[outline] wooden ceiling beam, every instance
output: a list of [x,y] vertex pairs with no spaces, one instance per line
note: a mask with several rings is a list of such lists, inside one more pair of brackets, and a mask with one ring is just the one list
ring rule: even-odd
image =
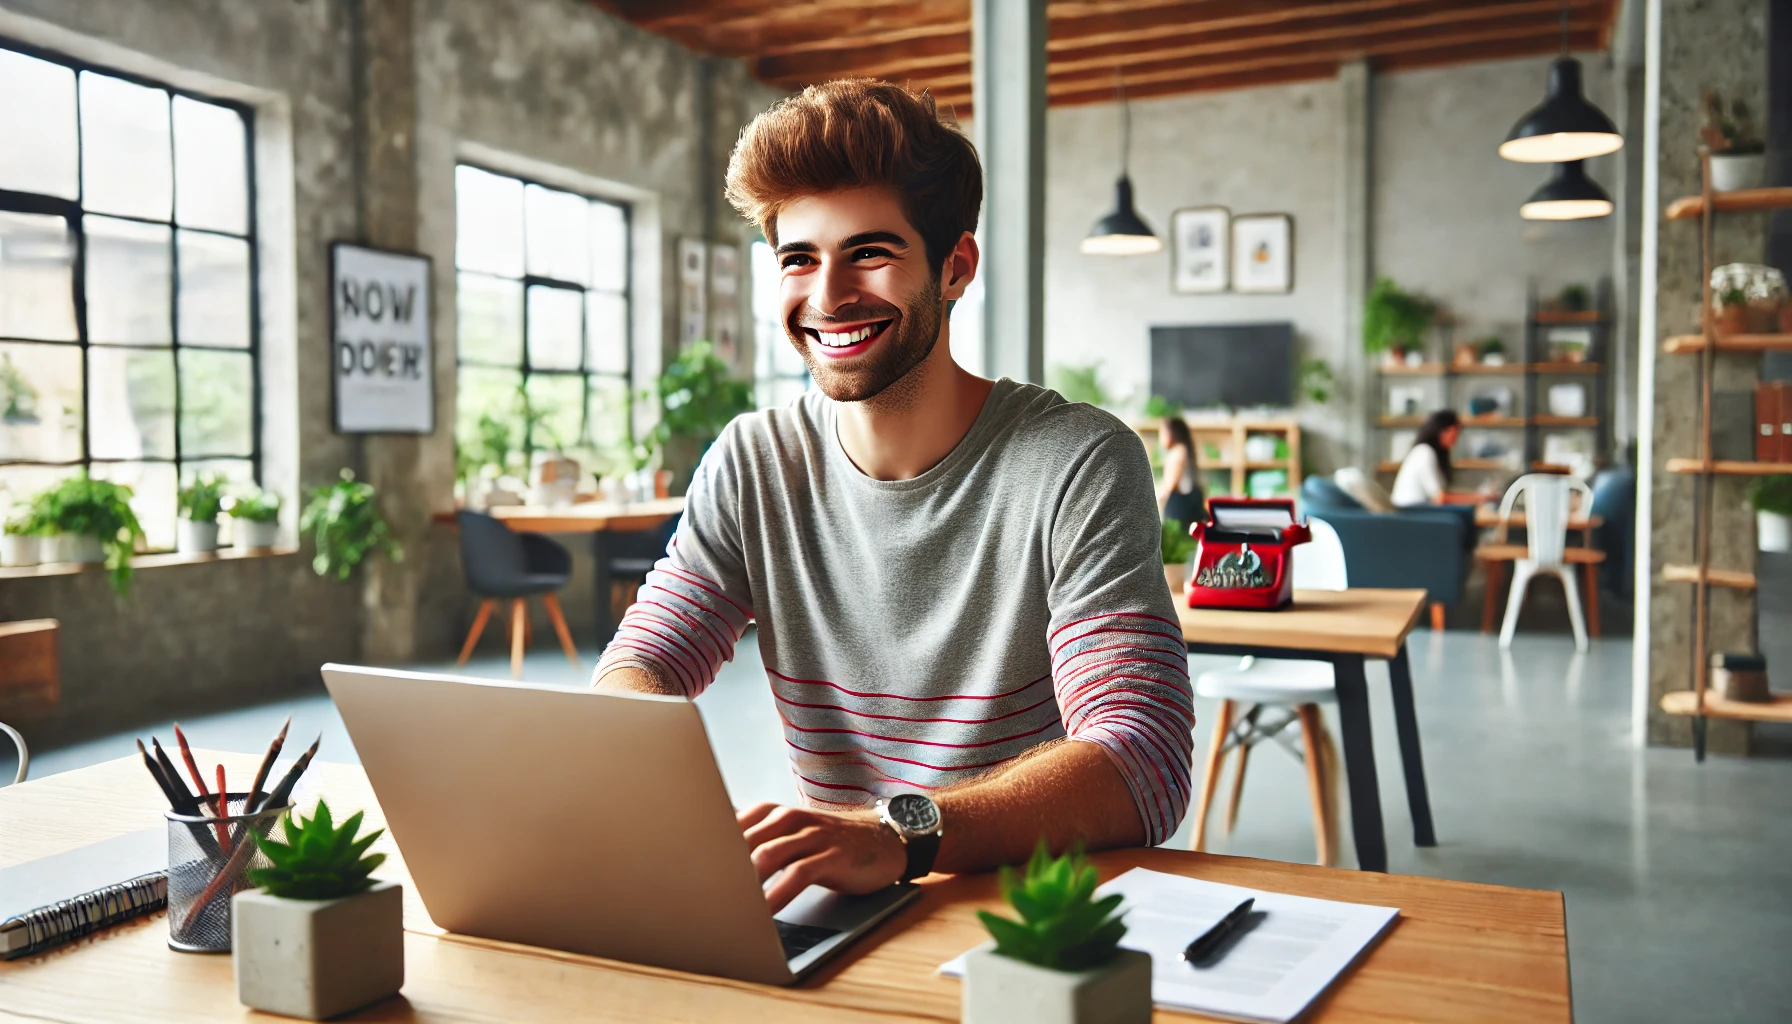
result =
[[[1265,86],[1331,78],[1336,74],[1336,64],[1328,61],[1229,75],[1192,77],[1186,80],[1147,84],[1135,89],[1128,87],[1129,98],[1147,98],[1170,95]],[[1063,95],[1052,100],[1052,106],[1084,105],[1096,103],[1112,103],[1114,96],[1112,88]],[[968,89],[938,94],[935,98],[941,107],[954,109],[960,118],[972,117],[971,96]]]
[[968,31],[968,0],[845,0],[847,7],[836,0],[790,0],[782,3],[754,0],[759,6],[755,13],[729,18],[711,17],[657,29],[703,52],[742,57],[760,56],[772,51],[795,52],[801,49],[831,50],[852,47],[869,38],[882,37],[890,41],[932,35],[937,25],[948,31]]

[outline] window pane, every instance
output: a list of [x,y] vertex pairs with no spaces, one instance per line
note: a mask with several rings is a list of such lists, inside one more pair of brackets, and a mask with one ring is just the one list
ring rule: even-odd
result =
[[131,487],[134,493],[130,503],[146,535],[145,547],[150,550],[169,550],[175,546],[177,507],[176,467],[171,463],[128,463],[95,463],[90,474],[96,479],[105,479]]
[[590,230],[592,287],[622,292],[627,286],[627,258],[628,254],[626,213],[623,207],[602,201],[591,201],[590,206]]
[[64,462],[82,458],[80,349],[73,346],[38,344],[0,343],[0,461],[17,460]]
[[78,474],[78,467],[22,466],[12,466],[0,465],[0,520],[4,520],[16,506],[29,504],[32,497],[62,480]]
[[591,447],[600,453],[615,453],[625,451],[629,444],[629,413],[628,388],[624,379],[591,377],[589,388],[589,439]]
[[529,363],[532,368],[565,369],[579,369],[582,344],[582,293],[573,290],[536,286],[528,290],[528,347]]
[[523,187],[520,181],[463,165],[456,168],[457,242],[457,266],[462,269],[483,271],[513,278],[521,278],[523,271]]
[[183,487],[190,484],[201,474],[211,473],[225,482],[227,493],[237,493],[254,483],[253,461],[246,459],[218,459],[182,460],[180,467],[180,480]]
[[52,195],[74,200],[78,196],[77,167],[75,76],[72,69],[15,52],[0,50],[0,96],[14,98],[0,105],[0,167],[0,188]]
[[196,349],[180,349],[179,354],[181,413],[180,438],[183,455],[248,455],[252,453],[252,399],[254,387],[249,354]]
[[164,350],[142,350],[96,347],[89,349],[88,403],[92,458],[171,458],[174,454],[174,364],[172,352]]
[[86,286],[89,337],[92,342],[165,346],[171,344],[171,273],[170,228],[88,215],[83,221],[87,237]]
[[481,434],[479,426],[483,415],[509,427],[508,448],[512,451],[520,450],[522,426],[518,397],[522,379],[520,372],[472,367],[461,367],[457,375],[456,416],[456,440],[463,449],[479,451]]
[[62,217],[0,211],[0,336],[77,341],[73,302],[73,275],[74,251],[66,220]]
[[522,361],[522,285],[518,282],[463,272],[457,276],[457,300],[459,345],[458,356],[462,360],[520,366]]
[[167,220],[172,206],[172,153],[169,117],[169,97],[167,92],[89,71],[80,74],[83,204],[89,210]]
[[531,409],[536,418],[530,441],[534,449],[563,450],[577,446],[581,443],[584,396],[584,377],[574,374],[532,375],[526,384]]
[[175,153],[176,217],[182,226],[214,229],[239,234],[247,233],[246,129],[241,115],[229,108],[176,95],[172,107]]
[[626,374],[628,366],[628,302],[624,295],[600,292],[587,293],[587,369],[597,372]]
[[526,214],[527,267],[530,274],[584,284],[588,283],[589,253],[585,221],[587,200],[577,195],[530,184],[525,192]]
[[180,278],[179,301],[179,334],[181,343],[248,348],[251,330],[249,244],[242,240],[181,230],[178,237]]

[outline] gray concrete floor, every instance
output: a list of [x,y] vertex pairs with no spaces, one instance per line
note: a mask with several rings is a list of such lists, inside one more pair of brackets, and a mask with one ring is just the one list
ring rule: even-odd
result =
[[[1686,750],[1634,750],[1629,743],[1629,640],[1608,638],[1578,657],[1566,636],[1522,633],[1511,655],[1502,655],[1491,638],[1461,631],[1436,636],[1421,630],[1410,647],[1439,847],[1422,851],[1412,846],[1383,666],[1371,664],[1369,677],[1391,869],[1397,872],[1565,891],[1576,1014],[1580,1021],[1778,1021],[1792,1002],[1792,973],[1783,968],[1792,938],[1792,762],[1780,757],[1715,758],[1698,767]],[[795,800],[777,719],[751,635],[715,686],[698,701],[734,801]],[[1253,755],[1236,833],[1224,835],[1213,815],[1210,850],[1302,862],[1314,856],[1304,779],[1296,762],[1271,745]],[[337,715],[321,692],[316,696],[191,719],[182,725],[196,745],[255,752],[289,712],[297,739],[323,733],[323,759],[357,760]],[[122,735],[37,754],[33,778],[133,753],[132,736]],[[557,654],[543,648],[529,657],[526,679],[582,686],[586,677]],[[507,678],[508,664],[494,653],[469,665],[471,674]],[[146,723],[137,735],[170,735],[170,723]],[[1208,742],[1205,725],[1197,729],[1197,766]],[[1196,714],[1211,722],[1212,704],[1201,700]],[[1187,845],[1187,823],[1171,843]],[[1201,658],[1195,670],[1227,661]]]

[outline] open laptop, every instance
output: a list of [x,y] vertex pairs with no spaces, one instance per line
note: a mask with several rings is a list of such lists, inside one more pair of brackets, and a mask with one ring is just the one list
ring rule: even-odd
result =
[[812,886],[775,917],[770,913],[696,707],[682,698],[620,694],[331,664],[321,671],[431,919],[448,931],[774,985],[792,983],[920,894],[905,884],[864,896],[845,896]]

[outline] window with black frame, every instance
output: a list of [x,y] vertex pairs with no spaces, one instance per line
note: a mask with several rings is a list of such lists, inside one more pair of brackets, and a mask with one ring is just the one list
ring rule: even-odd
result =
[[749,257],[755,338],[755,399],[758,409],[780,407],[790,403],[813,385],[802,356],[790,342],[781,317],[780,292],[780,271],[776,257],[770,245],[762,239],[752,243]]
[[152,550],[173,548],[178,486],[206,471],[237,482],[258,481],[260,468],[258,343],[250,111],[236,105],[0,40],[0,491],[0,509],[81,470],[134,488],[133,506]]
[[629,210],[625,205],[462,164],[456,174],[458,365],[456,436],[462,473],[503,471],[523,476],[534,451],[564,452],[580,458],[586,469],[602,473],[626,469],[632,450],[630,374]]

